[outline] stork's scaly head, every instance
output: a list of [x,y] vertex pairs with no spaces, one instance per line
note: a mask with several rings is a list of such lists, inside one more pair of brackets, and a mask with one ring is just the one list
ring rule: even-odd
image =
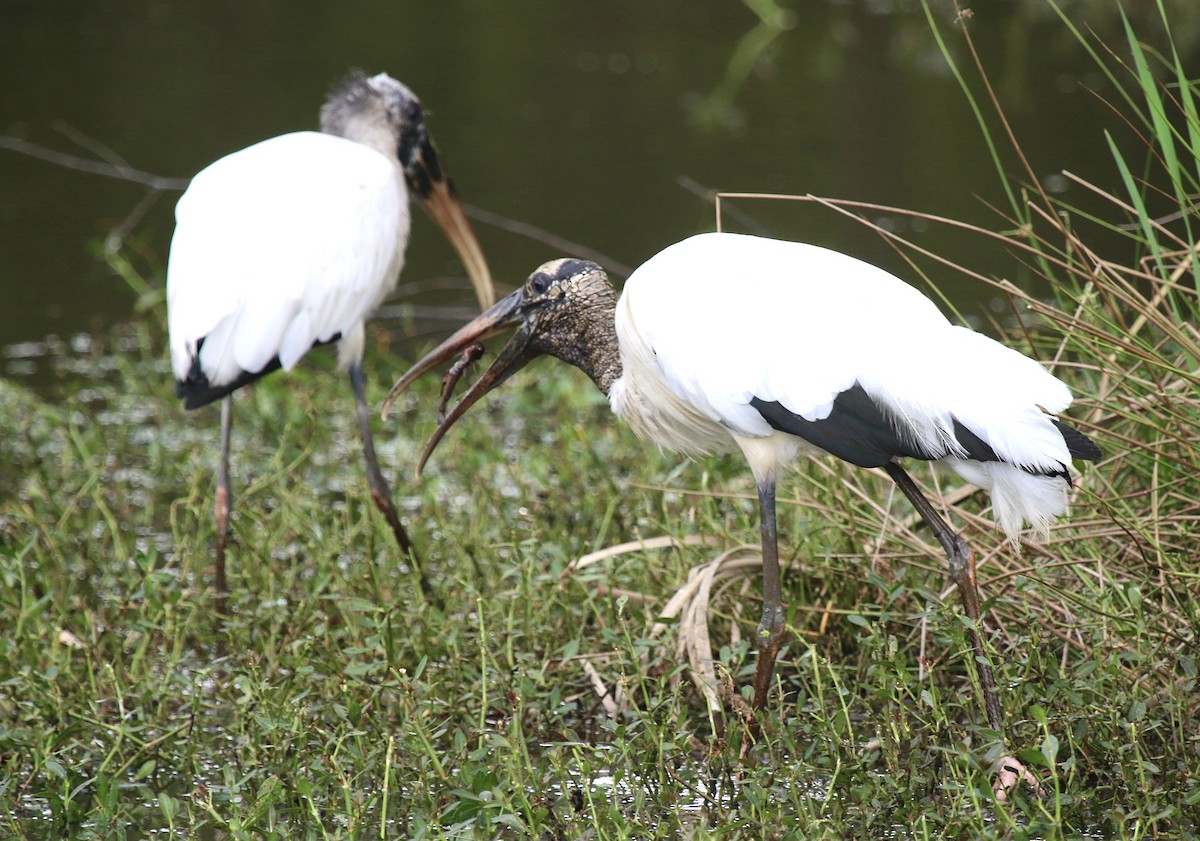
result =
[[616,294],[605,272],[596,263],[564,257],[541,265],[528,279],[525,284],[448,338],[405,373],[394,385],[382,405],[385,419],[397,396],[420,375],[455,358],[472,345],[514,327],[516,332],[487,370],[438,425],[418,463],[418,474],[446,432],[475,402],[538,356],[552,355],[585,371],[605,394],[622,371],[614,326]]
[[472,282],[481,307],[486,310],[495,300],[494,288],[488,267],[452,181],[445,170],[427,126],[421,102],[409,88],[386,74],[369,77],[356,72],[333,91],[321,111],[321,131],[359,142],[375,149],[398,163],[403,173],[410,194],[416,196],[458,253]]

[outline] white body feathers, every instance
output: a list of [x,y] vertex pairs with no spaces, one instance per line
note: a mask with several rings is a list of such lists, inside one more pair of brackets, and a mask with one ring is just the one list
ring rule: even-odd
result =
[[404,175],[395,161],[361,143],[323,133],[298,132],[266,140],[217,160],[196,176],[176,207],[177,225],[167,266],[171,363],[177,380],[186,379],[200,339],[199,366],[214,387],[231,382],[242,372],[259,372],[278,355],[282,368],[289,371],[312,346],[340,336],[339,361],[344,368],[363,357],[364,321],[396,284],[411,224]]
[[[928,298],[891,274],[847,255],[810,245],[731,234],[703,234],[667,248],[636,270],[626,283],[614,318],[624,371],[609,392],[612,409],[639,434],[668,449],[692,454],[739,445],[758,480],[774,477],[780,466],[798,457],[823,452],[800,437],[773,428],[750,400],[775,402],[809,422],[828,419],[838,395],[857,385],[885,411],[899,435],[991,494],[996,520],[1014,541],[1024,522],[1043,533],[1051,520],[1066,511],[1068,484],[1060,475],[1072,461],[1066,442],[1050,418],[1072,402],[1067,387],[1034,361],[982,335],[951,324]],[[972,460],[955,437],[955,420],[992,448],[1001,461]]]

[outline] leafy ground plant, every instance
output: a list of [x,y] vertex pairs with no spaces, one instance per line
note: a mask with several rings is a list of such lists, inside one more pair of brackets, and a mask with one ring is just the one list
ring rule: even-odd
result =
[[[1107,459],[1080,478],[1072,518],[1016,557],[1001,541],[975,493],[922,474],[978,550],[990,645],[1005,691],[1010,744],[1041,779],[1041,797],[1021,788],[1007,805],[996,804],[988,766],[998,746],[977,709],[962,627],[933,544],[878,475],[816,460],[795,473],[780,509],[792,641],[781,655],[777,687],[757,751],[741,761],[737,688],[746,686],[754,657],[742,634],[757,618],[755,573],[715,578],[702,607],[716,676],[734,688],[718,708],[706,702],[675,642],[697,618],[666,609],[693,572],[758,541],[753,487],[738,459],[682,462],[652,453],[615,422],[592,385],[563,366],[535,369],[459,427],[421,484],[399,481],[417,458],[439,384],[417,383],[399,423],[380,431],[380,458],[398,469],[399,504],[424,550],[420,570],[396,555],[391,535],[375,514],[358,467],[354,418],[325,408],[343,402],[342,382],[319,363],[248,390],[235,440],[237,494],[230,616],[216,617],[211,585],[213,418],[185,416],[172,398],[159,329],[136,323],[61,359],[61,383],[47,399],[0,380],[0,835],[24,838],[638,838],[1196,838],[1200,815],[1197,649],[1200,587],[1195,563],[1200,432],[1195,237],[1200,127],[1194,89],[1174,57],[1142,49],[1131,31],[1126,48],[1110,53],[1080,32],[1110,75],[1139,144],[1112,141],[1122,194],[1079,182],[1096,201],[1072,207],[1018,178],[994,231],[968,232],[1004,242],[1022,271],[1052,280],[1055,298],[1045,302],[981,271],[1011,301],[1010,343],[1051,362],[1082,398],[1072,414],[1105,448]],[[983,114],[997,114],[980,82],[963,83]],[[372,383],[390,382],[399,364],[376,360]],[[918,269],[933,257],[897,241]]]

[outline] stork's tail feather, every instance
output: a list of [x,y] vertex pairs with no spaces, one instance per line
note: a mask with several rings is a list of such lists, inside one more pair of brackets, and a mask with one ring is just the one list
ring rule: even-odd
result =
[[992,502],[994,518],[1014,546],[1018,545],[1019,535],[1026,525],[1041,539],[1048,538],[1049,524],[1068,511],[1069,480],[1062,476],[1031,472],[1020,467],[1000,461],[984,462],[947,459],[946,463],[965,480],[989,492]]
[[[945,460],[961,477],[990,492],[994,517],[1013,545],[1017,547],[1021,529],[1027,525],[1041,539],[1047,539],[1050,523],[1067,512],[1071,482],[1067,464],[1058,465],[1058,469],[1020,466],[1003,461],[976,461],[950,458]],[[1101,457],[1101,450],[1089,437],[1055,418],[1051,418],[1072,458],[1095,461]]]

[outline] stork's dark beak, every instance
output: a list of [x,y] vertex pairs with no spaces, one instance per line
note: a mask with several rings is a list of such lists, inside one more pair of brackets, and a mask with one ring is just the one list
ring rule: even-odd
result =
[[402,391],[423,374],[459,356],[466,348],[515,326],[517,331],[489,368],[468,390],[435,430],[421,456],[417,468],[418,477],[431,454],[453,424],[477,401],[543,352],[530,345],[531,331],[529,326],[526,290],[522,286],[456,332],[414,365],[394,385],[383,402],[382,416],[386,419],[392,405]]
[[426,133],[412,157],[404,167],[406,179],[410,189],[419,199],[430,216],[441,229],[458,254],[469,276],[482,309],[491,307],[496,297],[490,271],[453,183],[443,166],[432,139]]

